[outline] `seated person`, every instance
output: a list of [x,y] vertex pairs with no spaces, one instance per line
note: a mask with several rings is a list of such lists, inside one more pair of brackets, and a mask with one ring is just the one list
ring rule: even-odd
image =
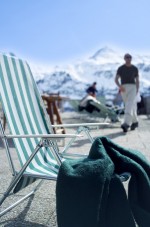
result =
[[79,107],[79,111],[81,111],[85,109],[87,112],[91,113],[95,110],[98,112],[100,112],[100,109],[99,109],[89,103],[92,101],[96,103],[96,102],[99,103],[99,102],[96,98],[91,95],[88,95],[84,97],[80,102]]
[[116,112],[113,108],[110,108],[106,106],[99,101],[94,97],[90,95],[88,95],[84,97],[80,102],[79,107],[79,111],[85,110],[90,113],[93,113],[95,110],[95,112],[99,112],[99,116],[102,117],[107,117],[107,116],[112,120],[110,121],[114,122],[118,121],[118,116]]

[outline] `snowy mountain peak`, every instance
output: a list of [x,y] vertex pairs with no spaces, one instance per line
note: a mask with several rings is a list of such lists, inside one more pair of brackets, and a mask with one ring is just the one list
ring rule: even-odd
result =
[[90,58],[90,59],[100,63],[100,64],[115,63],[113,62],[121,63],[122,59],[122,55],[123,57],[122,53],[118,52],[107,46],[104,47],[100,49],[91,57]]
[[97,51],[91,58],[96,60],[98,58],[104,56],[102,57],[107,56],[111,54],[115,54],[116,52],[112,49],[107,46],[106,46],[102,48]]

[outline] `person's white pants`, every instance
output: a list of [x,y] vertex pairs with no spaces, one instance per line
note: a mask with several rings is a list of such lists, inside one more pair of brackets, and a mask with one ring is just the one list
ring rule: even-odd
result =
[[130,126],[131,126],[132,123],[138,122],[137,113],[137,104],[136,97],[137,93],[136,86],[135,84],[125,84],[122,86],[126,89],[124,90],[126,91],[122,92],[121,93],[125,106],[125,112],[124,119],[124,123]]

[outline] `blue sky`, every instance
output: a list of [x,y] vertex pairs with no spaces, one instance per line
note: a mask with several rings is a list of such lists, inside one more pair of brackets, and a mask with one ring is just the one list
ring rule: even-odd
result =
[[105,45],[117,47],[124,49],[126,51],[141,51],[146,52],[150,51],[150,31],[149,27],[150,17],[150,0],[84,0],[1,0],[0,3],[0,51],[5,52],[12,52],[29,60],[49,64],[56,64],[69,61],[70,62],[75,60],[92,54]]

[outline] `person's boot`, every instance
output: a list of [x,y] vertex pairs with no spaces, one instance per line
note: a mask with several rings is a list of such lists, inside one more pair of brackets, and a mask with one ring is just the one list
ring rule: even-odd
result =
[[124,130],[122,131],[126,133],[128,131],[129,127],[130,126],[125,123],[124,122],[121,126],[121,128]]
[[139,126],[138,122],[135,122],[134,124],[133,122],[130,129],[132,130],[136,130],[134,129],[136,128]]

